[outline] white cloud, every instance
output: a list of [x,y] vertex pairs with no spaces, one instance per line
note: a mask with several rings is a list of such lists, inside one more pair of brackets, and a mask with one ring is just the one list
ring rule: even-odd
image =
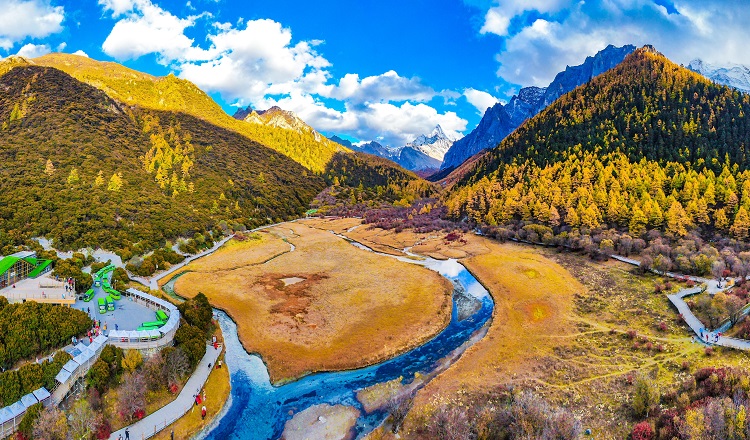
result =
[[447,134],[460,138],[460,133],[466,129],[467,121],[461,118],[454,112],[439,113],[436,109],[423,103],[404,102],[399,105],[381,102],[358,104],[345,104],[345,110],[341,111],[329,108],[325,104],[309,95],[296,94],[279,99],[265,99],[257,103],[259,108],[267,108],[275,105],[295,112],[304,120],[318,130],[345,134],[360,139],[369,140],[376,139],[385,145],[394,146],[401,146],[419,136],[431,132],[438,123]]
[[[514,0],[488,9],[481,32],[497,34],[504,37],[504,49],[496,56],[499,63],[498,76],[514,84],[545,86],[567,65],[580,64],[584,59],[611,44],[618,46],[626,44],[642,45],[651,44],[675,62],[686,64],[695,57],[719,64],[732,62],[750,64],[750,53],[745,46],[750,37],[750,29],[746,24],[750,19],[750,9],[738,2],[722,0],[676,0],[673,7],[678,13],[671,13],[663,6],[655,4],[652,0],[611,0],[600,2],[587,2],[575,0],[527,1]],[[519,24],[514,27],[504,25],[511,22]]]
[[437,93],[431,88],[422,84],[420,78],[407,78],[399,76],[397,72],[392,70],[380,75],[366,77],[360,80],[358,74],[347,74],[339,81],[339,85],[330,89],[326,96],[342,100],[350,100],[354,102],[382,102],[411,100],[419,102],[430,101]]
[[493,106],[500,101],[500,100],[489,93],[471,88],[464,89],[463,95],[471,105],[472,105],[477,109],[479,113],[483,115],[488,108]]
[[208,37],[212,44],[210,51],[214,58],[204,61],[183,63],[178,66],[181,77],[191,80],[200,87],[221,93],[226,99],[252,102],[262,99],[265,95],[286,94],[293,92],[319,93],[328,78],[328,74],[323,70],[331,64],[315,51],[313,44],[304,41],[292,44],[291,31],[272,20],[263,19],[246,22],[244,29],[227,28],[223,25],[217,28],[218,33]]
[[73,55],[76,55],[84,57],[89,58],[89,55],[85,52],[82,50],[78,50],[74,52],[73,51]]
[[135,59],[147,54],[156,53],[161,64],[168,64],[174,60],[187,61],[202,60],[211,57],[204,49],[194,46],[194,41],[185,35],[185,29],[194,26],[196,21],[200,16],[192,16],[182,19],[155,5],[149,0],[99,0],[105,9],[112,11],[113,17],[124,16],[115,25],[103,44],[102,48],[105,53],[119,60]]
[[535,11],[539,13],[552,13],[560,11],[563,8],[569,6],[570,0],[505,0],[500,5],[490,8],[485,15],[485,20],[480,32],[481,34],[490,33],[505,37],[508,33],[512,19],[525,11]]
[[64,18],[64,8],[60,6],[52,6],[48,0],[0,0],[0,47],[7,50],[12,48],[14,44],[23,41],[26,37],[41,38],[61,31]]
[[21,56],[27,58],[35,58],[47,54],[51,52],[50,46],[45,44],[41,45],[37,45],[29,43],[20,48],[16,55]]
[[120,59],[136,58],[148,54],[156,54],[158,61],[175,69],[181,78],[188,79],[206,91],[220,93],[223,98],[238,105],[264,109],[275,105],[293,111],[316,129],[350,135],[362,139],[378,138],[392,145],[402,145],[421,134],[428,133],[439,123],[447,132],[465,131],[467,122],[452,112],[441,113],[425,103],[437,96],[443,96],[447,101],[461,96],[449,90],[438,93],[415,77],[406,79],[394,71],[362,78],[357,73],[350,73],[336,81],[331,78],[329,61],[318,53],[318,47],[325,43],[321,40],[293,41],[291,30],[271,19],[238,20],[236,25],[223,22],[210,23],[206,44],[201,45],[185,35],[185,30],[194,25],[197,17],[180,18],[146,0],[98,0],[118,20],[102,47],[106,53]]

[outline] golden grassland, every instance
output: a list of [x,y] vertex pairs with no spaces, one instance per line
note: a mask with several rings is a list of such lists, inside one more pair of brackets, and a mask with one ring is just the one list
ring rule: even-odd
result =
[[[350,369],[378,362],[419,345],[440,331],[450,320],[452,284],[439,275],[422,267],[379,256],[356,248],[334,234],[298,223],[287,223],[258,232],[263,239],[230,247],[185,266],[185,273],[175,282],[175,292],[187,298],[203,292],[213,305],[227,311],[237,323],[241,342],[249,352],[259,353],[267,364],[272,381],[278,383],[316,371]],[[297,277],[304,281],[288,285],[282,280]],[[278,254],[280,245],[286,246],[286,252]],[[288,242],[297,248],[292,252]]]
[[302,221],[303,223],[320,229],[329,230],[342,234],[379,252],[400,256],[404,255],[403,249],[409,247],[412,252],[442,260],[453,258],[458,259],[489,252],[485,245],[486,241],[472,235],[466,235],[467,243],[453,242],[446,242],[444,238],[446,234],[441,232],[417,233],[408,229],[398,233],[393,231],[374,228],[366,224],[362,224],[360,218],[322,219],[316,218]]
[[[444,243],[444,233],[418,234],[407,231],[398,234],[362,226],[344,234],[354,238],[355,231],[392,252],[416,244],[413,251],[438,258],[464,254],[462,262],[492,294],[495,301],[493,321],[486,336],[468,349],[458,361],[419,391],[401,434],[405,438],[417,437],[416,430],[436,406],[449,401],[462,401],[504,386],[533,390],[555,404],[571,408],[597,439],[619,439],[627,437],[634,423],[631,407],[634,377],[644,373],[657,382],[663,394],[673,393],[697,368],[731,366],[750,367],[750,355],[741,351],[718,349],[709,357],[701,344],[692,342],[690,331],[672,307],[664,293],[654,293],[654,284],[667,281],[653,275],[635,275],[631,266],[613,261],[598,264],[581,255],[516,244],[502,244],[471,234],[464,235],[465,242]],[[358,223],[356,219],[320,220],[322,228],[347,230]],[[394,438],[386,429],[379,429],[367,438]],[[670,279],[675,291],[682,287]]]

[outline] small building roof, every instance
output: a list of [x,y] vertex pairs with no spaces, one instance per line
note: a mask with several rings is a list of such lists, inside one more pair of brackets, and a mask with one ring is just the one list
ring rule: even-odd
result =
[[10,410],[13,417],[17,417],[24,413],[26,411],[26,407],[20,402],[22,401],[17,401],[8,407]]
[[51,394],[46,388],[42,387],[32,392],[34,395],[39,402],[43,401],[43,400],[48,398],[51,397]]
[[25,406],[23,407],[28,408],[38,403],[38,401],[32,392],[21,397],[20,402]]
[[65,383],[71,376],[72,374],[73,373],[64,369],[61,369],[59,373],[56,375],[55,380],[59,383]]
[[0,424],[2,424],[13,419],[14,417],[13,413],[12,412],[9,407],[3,407],[0,411]]
[[69,360],[63,367],[63,370],[70,371],[68,372],[73,373],[79,368],[79,364],[73,360]]

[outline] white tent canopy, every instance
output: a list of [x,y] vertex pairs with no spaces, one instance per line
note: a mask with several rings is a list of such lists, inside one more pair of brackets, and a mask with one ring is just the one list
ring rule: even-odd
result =
[[27,409],[32,406],[38,403],[38,401],[36,397],[35,397],[33,393],[29,393],[29,394],[23,396],[20,401],[23,406]]

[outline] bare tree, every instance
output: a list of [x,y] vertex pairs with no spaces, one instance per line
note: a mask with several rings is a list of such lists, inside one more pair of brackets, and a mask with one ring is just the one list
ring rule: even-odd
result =
[[745,305],[743,301],[739,298],[731,294],[727,300],[725,305],[728,316],[729,314],[730,325],[733,326],[738,322],[742,315],[742,311]]
[[723,275],[723,273],[726,268],[725,262],[721,260],[717,260],[712,263],[711,270],[712,275],[717,279],[721,279]]
[[397,434],[413,404],[413,394],[407,394],[405,395],[397,395],[392,397],[388,403],[387,409],[391,416],[392,428],[392,433]]
[[68,427],[65,416],[57,407],[51,407],[42,411],[33,428],[33,438],[45,439],[48,440],[66,440],[68,433]]
[[190,371],[190,363],[187,356],[183,350],[179,348],[169,352],[164,363],[164,373],[166,378],[169,383],[176,383]]
[[140,373],[133,373],[131,374],[126,374],[123,383],[118,392],[118,411],[125,420],[131,421],[137,412],[145,410],[145,400],[146,382],[144,376]]
[[95,431],[100,422],[100,415],[94,412],[87,400],[82,399],[75,403],[70,413],[70,428],[75,439],[88,439]]

